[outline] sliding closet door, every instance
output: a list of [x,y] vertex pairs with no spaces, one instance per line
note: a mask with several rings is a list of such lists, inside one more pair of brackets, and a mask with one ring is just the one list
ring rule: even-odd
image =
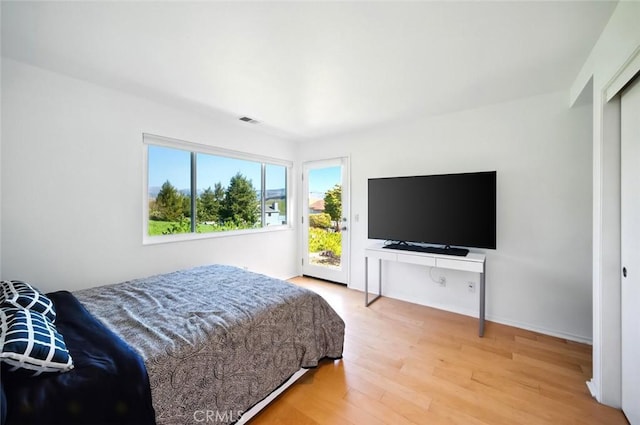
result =
[[621,100],[621,238],[622,282],[621,286],[622,362],[622,408],[631,425],[640,425],[640,77],[623,93]]

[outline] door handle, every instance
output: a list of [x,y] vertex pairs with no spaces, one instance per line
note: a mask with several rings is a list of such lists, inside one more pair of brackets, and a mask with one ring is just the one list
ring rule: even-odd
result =
[[623,275],[623,277],[625,277],[626,279],[627,275],[627,271],[626,267],[623,267],[622,271]]

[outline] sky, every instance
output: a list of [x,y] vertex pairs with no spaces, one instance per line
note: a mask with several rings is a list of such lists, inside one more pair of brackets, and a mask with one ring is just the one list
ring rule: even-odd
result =
[[309,192],[315,195],[323,194],[337,184],[341,183],[341,166],[334,166],[332,167],[313,169],[309,169]]
[[[197,178],[198,192],[209,187],[213,188],[216,183],[220,182],[223,187],[227,187],[231,178],[239,172],[252,181],[254,188],[260,190],[261,163],[204,154],[197,154]],[[188,190],[190,186],[190,152],[171,148],[149,145],[149,163],[148,172],[149,178],[148,187],[160,187],[165,181],[169,180],[173,186],[180,190]],[[286,167],[268,164],[266,171],[266,190],[285,188]]]
[[[149,145],[148,149],[149,168],[148,166],[149,188],[160,187],[167,180],[179,190],[190,190],[190,152],[182,150],[157,146]],[[256,190],[260,190],[260,180],[261,168],[260,163],[249,161],[205,154],[197,154],[197,178],[198,192],[213,186],[219,181],[226,188],[231,178],[238,172],[251,180]],[[313,197],[321,198],[330,189],[341,182],[341,166],[329,167],[309,170],[309,190]],[[266,190],[285,189],[286,167],[268,164],[266,171],[267,175]]]

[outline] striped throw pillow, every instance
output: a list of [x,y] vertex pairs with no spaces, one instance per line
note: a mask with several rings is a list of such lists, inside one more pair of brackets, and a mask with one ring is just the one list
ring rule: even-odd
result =
[[8,365],[10,371],[20,370],[34,376],[49,372],[65,372],[73,369],[73,363],[62,336],[55,327],[42,313],[19,307],[8,307],[6,305],[0,308],[0,361]]
[[45,315],[51,322],[55,322],[56,314],[52,301],[38,290],[26,282],[16,280],[4,281],[0,282],[0,304],[9,304],[22,307],[39,312]]

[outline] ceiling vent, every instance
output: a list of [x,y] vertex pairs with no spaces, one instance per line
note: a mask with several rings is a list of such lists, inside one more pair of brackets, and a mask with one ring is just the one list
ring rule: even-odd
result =
[[245,116],[240,118],[238,119],[240,120],[249,123],[253,124],[257,124],[260,122],[252,118]]

